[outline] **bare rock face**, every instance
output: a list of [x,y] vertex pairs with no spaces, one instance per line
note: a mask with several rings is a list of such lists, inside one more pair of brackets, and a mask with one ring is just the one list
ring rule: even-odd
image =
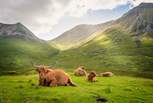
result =
[[134,8],[125,14],[119,19],[115,22],[120,23],[126,27],[124,28],[128,28],[126,29],[131,32],[135,32],[138,36],[139,35],[146,32],[153,32],[153,3],[141,3],[140,5]]
[[23,25],[21,23],[11,24],[6,24],[0,23],[0,36],[12,37],[16,37],[28,40],[39,40],[34,34]]

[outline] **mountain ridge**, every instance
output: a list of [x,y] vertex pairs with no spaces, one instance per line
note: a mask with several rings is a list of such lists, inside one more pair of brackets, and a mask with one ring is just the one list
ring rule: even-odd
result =
[[50,64],[50,58],[58,53],[58,50],[54,48],[47,43],[47,41],[44,41],[38,38],[29,30],[22,24],[21,23],[11,24],[6,24],[0,23],[0,62],[0,74],[4,74],[8,71],[18,71],[22,72],[30,70],[32,67],[33,69],[33,64]]
[[[27,69],[28,68],[32,68],[31,61],[35,64],[43,64],[50,65],[63,68],[72,69],[77,67],[83,64],[88,70],[105,71],[114,71],[117,73],[122,72],[120,71],[134,73],[153,72],[153,40],[152,31],[147,31],[146,26],[152,24],[152,12],[152,8],[146,9],[140,9],[141,13],[140,12],[141,16],[135,14],[135,9],[132,10],[118,20],[110,22],[108,25],[104,24],[99,24],[101,28],[101,26],[106,26],[104,30],[103,28],[98,32],[97,32],[89,39],[81,44],[66,50],[61,51],[54,48],[46,42],[41,43],[41,42],[33,40],[28,41],[23,38],[17,37],[11,38],[13,37],[6,37],[0,36],[0,64],[1,66],[0,71],[19,70]],[[140,28],[140,34],[137,34],[137,27],[141,27],[144,21],[147,23],[142,27],[143,32],[142,33]],[[139,10],[139,6],[135,8]],[[140,17],[140,20],[136,19]],[[76,44],[76,40],[74,43]]]
[[[153,35],[152,37],[153,33],[152,31],[147,31],[146,26],[152,24],[153,22],[150,18],[152,18],[152,12],[152,8],[140,9],[140,15],[136,15],[135,12],[135,8],[139,11],[139,6],[138,6],[133,9],[132,9],[127,13],[117,20],[113,22],[111,26],[105,30],[97,33],[95,37],[91,40],[83,44],[78,47],[65,50],[59,53],[59,54],[52,58],[52,59],[56,61],[56,65],[60,67],[71,68],[75,68],[80,65],[80,64],[85,66],[88,70],[105,71],[113,71],[116,73],[127,73],[131,74],[138,75],[145,73],[145,75],[141,75],[141,77],[153,77],[150,75],[148,75],[148,73],[153,74]],[[139,25],[139,20],[137,18],[139,18],[142,17],[140,21],[147,21],[146,25],[142,26],[145,28],[140,29],[142,22]]]
[[153,9],[153,3],[141,3],[141,4],[136,7],[135,7],[126,13],[120,18],[117,21],[116,19],[116,23],[121,23],[122,27],[123,25],[126,30],[127,28],[127,31],[135,33],[137,35],[147,32],[153,32],[153,11],[152,13]]
[[[95,37],[96,37],[96,32],[104,31],[108,28],[114,26],[122,26],[126,31],[135,36],[137,37],[135,38],[139,38],[138,35],[140,35],[146,32],[153,32],[153,11],[153,3],[141,3],[141,4],[136,7],[135,7],[126,13],[118,19],[113,21],[108,22],[95,25],[92,25],[93,27],[94,28],[98,27],[98,29],[95,29],[96,30],[89,33],[88,32],[87,33],[88,29],[84,29],[84,32],[86,33],[81,32],[81,30],[77,28],[81,26],[80,25],[76,26],[73,28],[63,33],[63,34],[56,38],[50,41],[49,41],[51,45],[58,49],[65,50],[75,48],[81,46],[82,44],[87,42],[91,40]],[[81,33],[80,34],[80,38],[84,38],[79,41],[78,39],[75,39],[76,34],[78,37],[78,35],[73,32],[75,30],[79,30],[77,31]],[[69,38],[67,40],[67,34]],[[85,36],[83,37],[82,37],[81,35]],[[105,29],[103,29],[104,27]],[[85,27],[85,24],[84,25]],[[89,38],[91,39],[88,39]]]
[[22,24],[18,22],[19,23],[12,24],[8,24],[0,23],[0,36],[10,37],[14,37],[21,38],[27,40],[44,41],[42,40],[37,37],[26,27]]
[[110,26],[113,22],[114,21],[109,21],[109,22],[93,25],[81,24],[76,26],[69,30],[65,32],[61,35],[54,39],[49,41],[51,45],[58,49],[65,50],[72,48],[77,47],[82,44],[91,40],[95,37],[97,32],[103,31]]

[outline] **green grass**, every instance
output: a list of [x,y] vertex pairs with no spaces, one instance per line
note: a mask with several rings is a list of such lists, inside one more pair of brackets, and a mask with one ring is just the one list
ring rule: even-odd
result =
[[[32,68],[32,67],[33,64],[37,65],[42,64],[50,64],[51,62],[50,58],[58,53],[58,50],[55,49],[50,46],[46,43],[45,42],[33,41],[18,38],[8,37],[0,37],[0,63],[1,67],[0,70],[1,72],[10,71],[19,71],[27,70],[27,68]],[[22,67],[22,70],[21,69]]]
[[102,97],[108,100],[108,102],[106,103],[153,103],[153,80],[149,79],[137,78],[133,77],[121,76],[116,76],[108,78],[106,77],[99,77],[97,78],[97,82],[93,83],[90,83],[86,81],[84,77],[76,77],[72,75],[71,74],[72,79],[77,85],[77,87],[66,87],[62,86],[56,87],[42,87],[37,85],[38,83],[38,76],[36,75],[19,75],[17,76],[1,76],[0,79],[0,103],[97,103],[96,100],[98,96]]

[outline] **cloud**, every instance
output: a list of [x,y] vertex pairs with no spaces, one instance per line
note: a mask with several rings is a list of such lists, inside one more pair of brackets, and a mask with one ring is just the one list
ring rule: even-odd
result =
[[57,24],[58,20],[64,15],[62,10],[62,6],[67,5],[63,3],[65,2],[61,2],[59,3],[57,2],[58,0],[55,2],[55,0],[6,0],[4,1],[0,1],[0,22],[9,23],[13,23],[20,22],[22,23],[35,33],[37,34],[42,33],[49,32],[51,29],[53,25]]
[[88,11],[89,10],[110,9],[112,9],[118,6],[119,5],[127,4],[129,2],[133,5],[135,6],[141,3],[142,2],[153,2],[153,0],[1,0],[0,3],[0,22],[7,23],[13,23],[20,22],[24,24],[26,26],[33,32],[37,35],[40,34],[44,34],[44,35],[49,33],[54,25],[59,23],[60,19],[66,15],[67,16],[76,17],[78,18],[84,16]]

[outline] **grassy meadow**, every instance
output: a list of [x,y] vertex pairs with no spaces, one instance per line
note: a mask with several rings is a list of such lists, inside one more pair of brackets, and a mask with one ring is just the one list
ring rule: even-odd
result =
[[75,87],[67,86],[51,87],[44,87],[38,86],[38,77],[36,74],[26,75],[3,76],[0,77],[0,103],[100,103],[99,99],[102,98],[106,99],[108,101],[105,103],[153,103],[153,80],[141,78],[124,76],[104,77],[97,77],[97,82],[93,83],[87,82],[84,77],[76,77],[71,74],[70,72],[72,80],[78,85]]

